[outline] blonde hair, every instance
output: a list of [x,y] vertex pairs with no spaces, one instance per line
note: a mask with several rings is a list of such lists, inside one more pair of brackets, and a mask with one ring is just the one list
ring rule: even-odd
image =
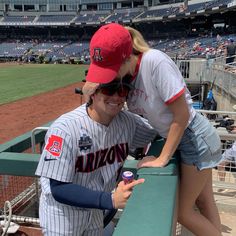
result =
[[82,89],[83,94],[85,102],[88,102],[86,103],[90,102],[91,98],[91,97],[96,91],[100,84],[98,83],[89,82],[87,81],[84,85]]
[[133,44],[133,54],[137,54],[145,52],[149,50],[150,48],[148,44],[144,39],[141,33],[137,30],[131,27],[127,27],[129,26],[125,27],[129,32],[132,38]]

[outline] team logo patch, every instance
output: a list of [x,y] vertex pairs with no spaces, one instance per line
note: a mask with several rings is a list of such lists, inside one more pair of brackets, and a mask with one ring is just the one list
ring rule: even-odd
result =
[[80,151],[84,150],[91,149],[92,144],[92,140],[88,135],[84,134],[80,137],[79,141],[79,145],[78,145],[80,149]]
[[99,48],[94,48],[93,60],[98,62],[101,61],[102,61],[103,57],[102,59],[101,53],[101,49]]
[[61,155],[63,140],[61,137],[53,135],[52,134],[49,138],[47,145],[45,149],[54,156],[57,157],[59,157]]

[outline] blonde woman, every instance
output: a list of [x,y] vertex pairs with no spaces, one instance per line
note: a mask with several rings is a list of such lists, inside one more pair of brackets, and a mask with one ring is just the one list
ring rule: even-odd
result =
[[[90,52],[91,62],[88,74],[86,80],[93,82],[110,82],[116,77],[122,78],[128,74],[132,76],[130,83],[136,88],[129,93],[127,104],[130,111],[145,117],[166,141],[161,154],[157,157],[146,157],[138,163],[138,167],[162,167],[166,166],[176,150],[179,150],[181,154],[181,171],[179,193],[179,208],[178,221],[196,235],[209,236],[221,236],[221,227],[220,218],[214,200],[212,188],[212,168],[218,165],[222,161],[220,139],[215,130],[208,120],[194,110],[190,94],[179,70],[173,61],[164,53],[158,50],[152,49],[148,46],[140,32],[130,27],[124,27],[118,24],[112,23],[100,28],[93,36],[90,43]],[[198,213],[194,209],[195,204],[199,209]]]

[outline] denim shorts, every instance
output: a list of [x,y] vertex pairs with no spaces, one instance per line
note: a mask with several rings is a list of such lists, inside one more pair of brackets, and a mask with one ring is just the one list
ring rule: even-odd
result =
[[192,121],[186,129],[179,145],[177,149],[180,151],[180,156],[181,162],[188,165],[192,165],[196,166],[199,170],[216,167],[223,159],[221,149],[221,143],[220,138],[212,124],[208,120],[208,119],[203,116],[197,112]]

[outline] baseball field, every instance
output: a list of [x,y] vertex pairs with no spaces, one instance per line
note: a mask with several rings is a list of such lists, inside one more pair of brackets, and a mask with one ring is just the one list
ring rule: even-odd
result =
[[36,127],[47,123],[55,119],[62,114],[75,108],[81,104],[82,100],[81,96],[75,93],[74,91],[76,87],[81,87],[85,71],[89,67],[84,65],[38,64],[13,64],[0,64],[0,86],[1,90],[0,95],[0,144],[10,140],[22,134],[31,130]]
[[46,92],[72,84],[82,80],[84,77],[84,72],[87,66],[80,65],[40,64],[0,64],[0,85],[1,89],[0,98],[0,105],[6,103],[18,100],[23,98],[28,97]]

